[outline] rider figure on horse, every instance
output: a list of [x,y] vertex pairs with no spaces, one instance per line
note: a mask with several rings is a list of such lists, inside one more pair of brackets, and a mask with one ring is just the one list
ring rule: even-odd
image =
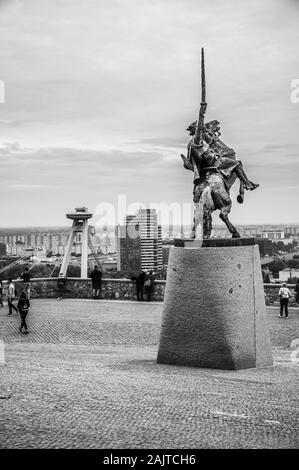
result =
[[242,164],[239,160],[236,160],[234,150],[225,145],[223,141],[219,138],[220,134],[220,125],[219,121],[213,120],[204,125],[202,140],[198,145],[194,142],[194,138],[197,126],[197,122],[191,123],[186,130],[188,131],[191,137],[187,147],[188,154],[186,159],[182,154],[184,162],[184,167],[194,172],[194,186],[199,182],[200,175],[207,171],[214,171],[220,173],[223,178],[225,183],[235,174],[241,181],[240,193],[237,199],[239,203],[243,203],[243,195],[242,184],[246,190],[255,190],[259,185],[249,181],[243,169]]

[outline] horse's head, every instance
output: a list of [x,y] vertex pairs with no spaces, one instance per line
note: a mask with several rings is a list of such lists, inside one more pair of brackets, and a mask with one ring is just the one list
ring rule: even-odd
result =
[[197,121],[192,122],[189,126],[188,126],[186,130],[188,131],[191,136],[195,135],[196,130],[197,126]]

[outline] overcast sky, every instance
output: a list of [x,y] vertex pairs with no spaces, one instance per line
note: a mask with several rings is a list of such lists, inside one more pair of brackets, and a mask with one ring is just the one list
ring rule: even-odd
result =
[[180,157],[188,142],[187,125],[197,118],[200,95],[200,47],[205,46],[207,90],[207,119],[217,119],[222,123],[222,139],[235,150],[250,178],[261,185],[259,189],[246,193],[243,207],[234,202],[237,189],[232,194],[234,201],[230,219],[236,223],[299,223],[298,201],[299,197],[299,105],[291,102],[291,81],[299,77],[299,1],[295,0],[69,0],[0,0],[0,79],[6,84],[5,103],[0,104],[0,193],[1,215],[0,226],[55,225],[66,224],[65,212],[83,204],[93,211],[100,202],[116,203],[118,194],[126,194],[129,202],[173,202],[186,203],[192,201],[192,173],[183,169]]

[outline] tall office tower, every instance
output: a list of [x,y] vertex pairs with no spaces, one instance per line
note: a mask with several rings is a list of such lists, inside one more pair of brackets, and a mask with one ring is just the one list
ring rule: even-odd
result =
[[[136,275],[140,272],[141,268],[141,242],[139,234],[139,224],[134,222],[136,216],[127,216],[125,221],[125,225],[117,226],[116,231],[116,241],[117,263],[117,270],[129,275]],[[137,236],[132,236],[134,231],[136,230]]]
[[141,270],[149,270],[156,271],[162,269],[163,265],[162,248],[162,230],[160,225],[158,225],[157,214],[155,209],[140,209],[135,216],[130,215],[126,217],[125,225],[118,227],[117,236],[117,262],[118,271],[130,273],[137,273]]
[[162,232],[161,227],[158,223],[158,217],[155,209],[140,209],[135,219],[139,225],[139,231],[141,242],[141,270],[149,270],[156,271],[162,269],[163,265],[162,248]]

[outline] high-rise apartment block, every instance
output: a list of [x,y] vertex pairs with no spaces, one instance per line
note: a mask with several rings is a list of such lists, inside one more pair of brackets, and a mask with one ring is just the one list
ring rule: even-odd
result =
[[116,234],[117,236],[117,270],[122,272],[126,274],[133,275],[138,273],[141,269],[141,242],[140,237],[130,237],[130,228],[132,227],[127,225],[119,226],[118,225]]
[[149,270],[156,271],[162,269],[163,265],[162,252],[162,234],[161,227],[158,223],[157,212],[153,209],[140,209],[136,215],[130,215],[126,217],[125,225],[118,227],[117,238],[117,250],[118,270],[129,273],[137,273],[141,270]]

